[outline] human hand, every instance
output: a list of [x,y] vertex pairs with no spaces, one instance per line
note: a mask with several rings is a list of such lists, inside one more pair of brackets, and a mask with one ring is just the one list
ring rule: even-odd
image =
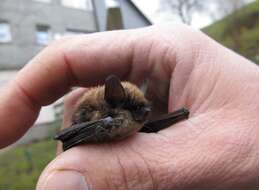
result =
[[[137,30],[112,32],[88,35],[72,38],[57,42],[47,48],[34,59],[20,72],[15,80],[3,91],[0,103],[6,109],[0,112],[0,117],[5,125],[0,128],[0,144],[4,146],[20,137],[36,119],[40,106],[49,104],[69,90],[72,85],[89,86],[103,81],[108,74],[113,73],[132,82],[140,84],[145,78],[149,78],[148,95],[152,98],[156,108],[161,108],[159,112],[172,111],[183,106],[189,108],[191,114],[189,119],[154,134],[139,133],[121,142],[99,145],[84,145],[73,148],[59,155],[45,170],[41,176],[37,185],[37,189],[86,189],[85,184],[91,189],[187,189],[258,189],[259,167],[259,140],[255,137],[259,134],[258,119],[259,107],[255,99],[259,91],[257,83],[259,76],[258,67],[245,59],[224,48],[200,32],[183,25],[172,25],[168,26],[152,27]],[[64,127],[69,125],[69,117],[74,102],[83,90],[78,90],[69,95],[65,104],[65,114]],[[16,113],[16,120],[9,120],[13,113]]]

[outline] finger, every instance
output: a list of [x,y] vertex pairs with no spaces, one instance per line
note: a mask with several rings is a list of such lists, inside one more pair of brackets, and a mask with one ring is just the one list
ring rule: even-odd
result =
[[[195,57],[191,54],[186,54],[186,50],[193,48],[190,43],[190,39],[199,40],[205,38],[201,33],[192,31],[191,36],[189,27],[181,26],[163,27],[153,27],[128,31],[118,31],[87,35],[80,36],[57,42],[45,49],[20,71],[15,80],[8,87],[2,95],[0,103],[5,109],[0,110],[0,121],[6,124],[0,126],[0,146],[3,147],[13,142],[22,135],[34,122],[41,106],[46,105],[51,103],[64,94],[74,85],[89,86],[102,82],[109,73],[117,74],[120,78],[129,80],[135,83],[141,83],[147,76],[150,80],[149,88],[153,93],[154,99],[165,103],[167,101],[169,85],[174,68],[176,64],[175,58],[187,57],[187,61],[195,62]],[[191,68],[187,67],[183,72],[187,72]],[[177,38],[170,36],[172,32]],[[15,112],[15,120],[11,118]],[[182,44],[189,44],[187,47]],[[20,107],[16,110],[16,106]]]
[[[134,32],[111,32],[109,33],[87,35],[57,42],[45,49],[20,71],[14,81],[6,88],[2,90],[0,104],[3,109],[0,112],[0,118],[1,122],[0,131],[0,147],[3,147],[13,142],[18,138],[22,136],[27,129],[32,126],[39,112],[41,106],[49,104],[65,93],[74,85],[80,85],[87,86],[96,84],[106,77],[109,73],[113,73],[117,74],[121,77],[128,75],[130,71],[133,54],[134,42],[133,38],[135,36]],[[123,41],[123,43],[118,42]]]
[[[130,61],[132,56],[132,42],[127,38],[132,35],[127,32],[125,33],[120,32],[116,33],[108,33],[92,35],[80,37],[76,37],[67,41],[58,42],[45,49],[20,71],[14,81],[4,89],[2,91],[0,100],[0,104],[3,109],[0,112],[0,118],[1,122],[0,131],[0,147],[3,147],[13,142],[18,138],[22,136],[27,129],[32,126],[38,115],[41,106],[49,104],[65,93],[74,85],[93,85],[99,82],[97,79],[101,80],[110,73],[125,75],[129,72],[131,65]],[[121,38],[126,44],[115,43],[114,36]]]

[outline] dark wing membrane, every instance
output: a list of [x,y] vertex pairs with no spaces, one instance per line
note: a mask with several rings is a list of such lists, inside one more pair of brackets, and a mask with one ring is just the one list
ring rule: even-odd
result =
[[96,122],[94,125],[94,127],[83,127],[80,131],[80,132],[73,136],[63,141],[63,149],[64,151],[75,146],[83,143],[89,141],[94,141],[96,137],[96,127],[101,126],[103,125],[99,122]]
[[110,139],[110,134],[113,128],[115,127],[119,127],[123,121],[122,119],[115,119],[111,117],[106,117],[106,118],[95,121],[80,123],[82,124],[76,124],[68,128],[63,130],[56,135],[55,138],[57,140],[61,140],[63,144],[63,149],[66,150],[77,145],[79,145],[83,143],[94,143],[103,142]]
[[155,132],[157,132],[174,124],[178,122],[188,118],[189,114],[189,112],[186,108],[182,108],[174,112],[160,116],[161,117],[151,120],[147,121],[144,125],[140,132],[150,133]]
[[81,131],[85,129],[86,129],[90,132],[91,132],[92,128],[97,124],[103,121],[101,120],[96,120],[98,121],[85,122],[78,124],[72,125],[72,126],[61,131],[57,133],[55,137],[54,138],[55,140],[59,140],[64,141],[77,135],[80,134]]
[[89,129],[89,127],[85,127],[80,130],[80,132],[70,138],[66,139],[63,143],[63,149],[66,150],[75,146],[85,143],[99,143],[108,142],[112,140],[113,140],[113,129],[117,129],[121,126],[123,122],[123,118],[115,118],[107,117],[107,118],[99,120],[99,122],[95,122],[94,127],[92,125]]

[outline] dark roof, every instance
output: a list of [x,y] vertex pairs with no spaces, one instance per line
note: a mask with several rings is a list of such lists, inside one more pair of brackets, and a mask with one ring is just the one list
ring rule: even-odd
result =
[[132,0],[127,0],[132,6],[144,19],[148,24],[152,25],[153,24],[151,20],[149,19],[148,18],[135,4],[136,3],[132,2]]

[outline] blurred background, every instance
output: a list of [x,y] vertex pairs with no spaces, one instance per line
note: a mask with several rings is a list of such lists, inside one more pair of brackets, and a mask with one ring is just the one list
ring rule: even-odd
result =
[[[51,42],[65,36],[77,35],[109,30],[126,29],[143,27],[158,23],[162,23],[170,21],[178,22],[182,22],[201,30],[222,44],[241,54],[256,63],[259,63],[259,0],[148,0],[0,0],[0,87],[6,85],[16,74],[34,56]],[[51,139],[60,126],[63,109],[63,102],[62,98],[52,105],[43,108],[38,119],[26,135],[16,143],[4,149],[0,150],[0,189],[9,190],[24,189],[29,190],[34,189],[38,178],[43,169],[55,156],[56,143]]]

